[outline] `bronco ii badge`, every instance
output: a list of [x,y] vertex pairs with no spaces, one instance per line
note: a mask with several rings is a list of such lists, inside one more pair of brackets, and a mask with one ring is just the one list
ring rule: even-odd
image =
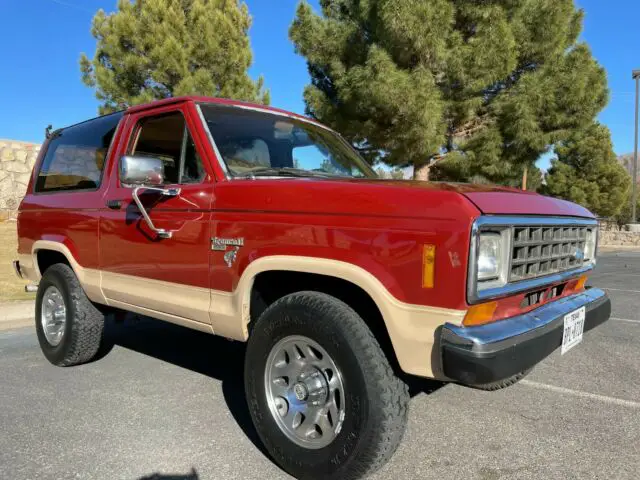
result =
[[240,237],[241,238],[229,238],[213,237],[211,240],[211,249],[215,251],[226,251],[228,246],[239,247],[244,246],[244,238]]
[[240,247],[236,246],[233,249],[226,252],[225,253],[223,258],[227,266],[230,268],[236,260],[238,251]]
[[[240,247],[244,246],[244,238],[227,238],[213,237],[211,240],[211,249],[215,251],[224,251],[224,261],[229,268],[232,266],[236,259]],[[234,247],[230,250],[227,250],[229,246]]]

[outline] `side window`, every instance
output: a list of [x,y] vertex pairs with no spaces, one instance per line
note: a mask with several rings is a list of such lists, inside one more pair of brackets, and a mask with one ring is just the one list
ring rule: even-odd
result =
[[165,184],[197,183],[203,180],[205,174],[201,159],[197,153],[193,140],[188,130],[182,113],[177,112],[170,113],[143,119],[138,126],[129,149],[129,154],[158,157],[164,162]]
[[81,190],[95,190],[100,186],[107,153],[118,124],[123,114],[119,112],[66,128],[54,133],[54,137],[50,140],[36,180],[35,193]]
[[182,164],[182,169],[179,183],[199,183],[204,179],[205,173],[202,164],[202,160],[198,154],[194,143],[189,131],[185,127],[185,136],[184,140],[185,144],[184,156],[184,160]]

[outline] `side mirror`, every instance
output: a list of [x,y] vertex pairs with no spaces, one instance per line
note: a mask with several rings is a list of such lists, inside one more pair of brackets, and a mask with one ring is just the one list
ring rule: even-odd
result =
[[159,159],[154,157],[131,155],[125,155],[120,158],[119,167],[120,181],[125,184],[130,185],[162,185],[164,182],[164,163]]
[[177,197],[180,193],[180,188],[162,188],[161,186],[164,182],[164,164],[161,159],[147,156],[125,155],[120,158],[119,165],[120,180],[123,184],[135,186],[132,192],[132,197],[149,228],[157,234],[161,238],[167,239],[172,237],[173,231],[163,229],[155,227],[153,222],[139,197],[139,191],[154,191],[165,197]]

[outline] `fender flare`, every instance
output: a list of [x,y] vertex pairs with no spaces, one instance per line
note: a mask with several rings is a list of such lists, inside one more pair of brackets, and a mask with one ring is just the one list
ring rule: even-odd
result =
[[436,357],[440,354],[434,350],[437,342],[436,330],[446,322],[461,326],[466,311],[404,303],[393,296],[375,276],[361,267],[347,262],[323,258],[280,255],[273,255],[259,258],[248,265],[242,274],[237,286],[233,293],[212,291],[211,308],[212,327],[216,334],[242,341],[247,341],[249,335],[250,309],[251,293],[256,276],[261,273],[271,271],[290,271],[323,275],[345,280],[359,287],[369,295],[380,311],[401,367],[405,372],[430,377],[439,376],[439,362]]
[[33,274],[38,282],[42,275],[39,268],[37,257],[38,252],[42,250],[54,251],[62,254],[67,260],[90,300],[99,303],[106,304],[106,300],[102,292],[100,284],[101,280],[100,270],[82,267],[77,261],[68,246],[61,241],[40,239],[35,241],[32,246],[30,256]]

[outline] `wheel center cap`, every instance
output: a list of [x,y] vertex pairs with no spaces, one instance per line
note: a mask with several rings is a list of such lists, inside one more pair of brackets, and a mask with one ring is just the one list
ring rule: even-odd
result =
[[308,390],[305,384],[301,382],[294,384],[293,391],[297,400],[300,401],[304,401],[307,399],[308,395]]

